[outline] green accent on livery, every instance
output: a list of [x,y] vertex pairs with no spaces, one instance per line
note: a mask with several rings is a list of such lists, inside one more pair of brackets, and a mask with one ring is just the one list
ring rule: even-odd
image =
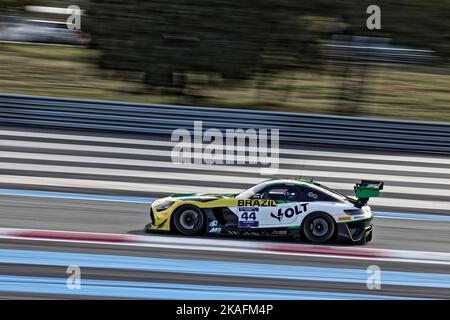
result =
[[300,226],[288,226],[287,229],[291,230],[295,230],[300,229]]
[[294,180],[300,181],[306,183],[311,184],[315,183],[314,182],[313,178],[308,179],[302,178],[295,178]]
[[179,194],[174,194],[170,196],[173,197],[177,197],[175,198],[181,197],[185,197],[198,195],[195,193],[187,193],[183,194],[181,193]]

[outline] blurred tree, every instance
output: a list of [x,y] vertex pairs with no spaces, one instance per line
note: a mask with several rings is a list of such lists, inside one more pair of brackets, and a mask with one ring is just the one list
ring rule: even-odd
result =
[[[334,34],[363,35],[389,37],[399,44],[432,49],[444,56],[450,56],[449,25],[450,0],[381,0],[377,2],[382,11],[382,28],[379,32],[366,29],[366,8],[373,2],[368,0],[244,0],[240,1],[218,0],[155,0],[149,1],[91,0],[87,8],[88,20],[83,25],[92,35],[92,46],[102,51],[99,64],[102,68],[119,71],[115,75],[127,77],[130,71],[142,74],[142,81],[155,87],[184,87],[187,73],[219,74],[225,79],[240,81],[255,73],[270,76],[282,70],[314,66],[322,62],[319,48],[322,40]],[[360,74],[363,78],[364,70],[343,73],[343,75]],[[358,88],[358,96],[363,96],[365,91]]]
[[[372,0],[318,0],[317,4],[327,9],[334,14],[341,17],[342,21],[346,23],[347,27],[342,33],[346,35],[355,36],[380,37],[391,39],[390,44],[396,44],[405,47],[434,50],[442,58],[448,60],[450,56],[450,0],[433,0],[429,1],[413,0],[380,0],[375,3],[381,8],[381,30],[370,30],[366,28],[366,20],[368,16],[365,11],[368,6],[374,4]],[[362,110],[362,106],[367,99],[371,88],[369,79],[371,75],[368,71],[369,66],[367,62],[355,60],[350,53],[346,62],[342,61],[335,63],[340,69],[341,91],[335,112],[346,115],[367,114],[366,110]]]
[[[224,79],[243,80],[257,71],[262,74],[271,74],[278,71],[298,67],[300,61],[309,62],[320,61],[312,49],[322,33],[334,30],[329,26],[336,21],[327,18],[320,22],[320,18],[304,18],[304,8],[293,0],[261,0],[233,2],[225,0],[156,0],[149,2],[134,0],[128,1],[126,5],[122,1],[105,0],[92,2],[88,9],[90,19],[87,24],[93,40],[92,45],[101,50],[100,67],[119,71],[128,70],[144,73],[144,81],[152,86],[173,87],[183,87],[186,72],[195,72],[221,75]],[[328,27],[324,27],[324,21],[330,22]]]
[[[217,73],[228,79],[242,79],[248,76],[257,64],[258,56],[263,48],[271,28],[270,11],[260,7],[256,8],[248,1],[232,3],[224,0],[157,0],[150,2],[143,2],[135,0],[128,1],[126,5],[121,2],[111,1],[97,1],[89,7],[89,15],[88,28],[92,35],[93,45],[102,50],[101,66],[118,70],[128,70],[141,71],[145,73],[144,81],[154,86],[164,86],[183,85],[184,74],[189,71],[212,73]],[[175,80],[173,74],[180,74]]]
[[1,14],[8,13],[14,13],[22,11],[26,5],[31,5],[36,1],[32,0],[1,0],[0,3],[0,12]]

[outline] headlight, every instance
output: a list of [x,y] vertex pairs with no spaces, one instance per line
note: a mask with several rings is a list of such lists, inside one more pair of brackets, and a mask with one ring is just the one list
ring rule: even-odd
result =
[[162,203],[157,206],[156,205],[156,210],[159,211],[163,211],[167,209],[174,204],[174,201],[167,201]]

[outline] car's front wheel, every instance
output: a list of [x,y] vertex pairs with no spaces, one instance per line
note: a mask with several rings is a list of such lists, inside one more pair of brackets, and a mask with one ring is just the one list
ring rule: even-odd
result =
[[329,242],[334,237],[336,229],[335,223],[332,217],[327,214],[323,212],[316,212],[311,214],[306,217],[303,223],[303,231],[307,239],[312,242],[317,243],[322,243]]
[[189,205],[183,206],[177,209],[174,214],[173,219],[173,225],[176,230],[180,233],[186,235],[192,235],[199,234],[203,230],[205,222],[204,216],[200,209],[194,206]]

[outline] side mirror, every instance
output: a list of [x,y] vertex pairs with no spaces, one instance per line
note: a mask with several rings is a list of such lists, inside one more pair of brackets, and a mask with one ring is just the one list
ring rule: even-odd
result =
[[253,194],[250,198],[251,199],[260,199],[261,198],[261,194],[257,193]]

